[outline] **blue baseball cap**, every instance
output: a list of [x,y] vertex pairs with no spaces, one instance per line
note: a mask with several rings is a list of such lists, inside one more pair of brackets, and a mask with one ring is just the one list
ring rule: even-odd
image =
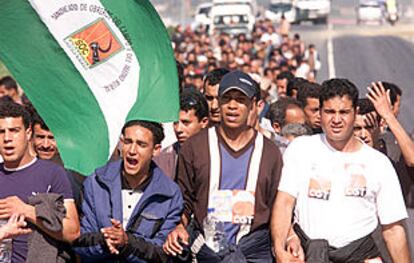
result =
[[243,72],[236,70],[237,71],[232,71],[224,75],[221,81],[220,81],[218,93],[219,97],[223,96],[225,93],[231,90],[238,90],[244,94],[251,99],[252,98],[256,95],[258,87],[256,87],[257,83],[247,74]]

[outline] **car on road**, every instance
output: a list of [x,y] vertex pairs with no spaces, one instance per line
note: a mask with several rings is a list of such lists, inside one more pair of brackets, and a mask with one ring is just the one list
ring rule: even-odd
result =
[[232,35],[236,35],[242,33],[246,34],[250,34],[253,29],[255,22],[255,0],[213,0],[213,5],[211,11],[211,26],[209,27],[209,31],[211,35],[220,33],[225,32]]
[[273,22],[280,22],[282,15],[283,14],[288,22],[292,23],[295,22],[296,16],[296,11],[295,7],[292,2],[293,1],[287,0],[289,1],[283,0],[277,0],[275,1],[271,1],[268,10],[266,10],[264,14],[265,18],[269,19]]
[[356,10],[357,24],[359,24],[366,23],[364,24],[373,23],[382,24],[383,22],[383,12],[381,4],[377,1],[361,1],[357,7]]
[[327,24],[329,15],[331,10],[331,0],[295,0],[294,4],[296,8],[296,14],[295,23],[299,23],[303,21],[310,21],[314,24]]

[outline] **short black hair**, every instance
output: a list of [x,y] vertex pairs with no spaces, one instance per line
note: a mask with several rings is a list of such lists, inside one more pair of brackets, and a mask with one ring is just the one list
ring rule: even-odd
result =
[[15,89],[17,92],[18,88],[16,81],[10,76],[6,76],[0,79],[0,86],[4,85],[4,87],[8,90]]
[[333,98],[338,97],[348,96],[352,103],[353,108],[356,108],[359,95],[358,89],[352,82],[347,79],[333,78],[334,79],[327,80],[322,83],[321,93],[319,98],[320,102],[320,107],[322,108],[324,102],[328,100]]
[[278,80],[287,79],[289,83],[294,77],[294,75],[289,71],[284,71],[279,74],[278,75],[276,78]]
[[376,112],[375,108],[371,101],[367,98],[361,98],[357,100],[358,113],[359,115],[363,115],[367,114],[371,112]]
[[268,72],[272,72],[272,69],[268,67],[266,67],[263,71],[263,75],[265,75],[266,76]]
[[287,85],[287,89],[286,94],[287,96],[292,97],[293,95],[293,90],[297,90],[295,91],[299,92],[301,82],[307,82],[307,80],[303,78],[299,77],[295,77],[289,81]]
[[6,95],[0,98],[0,103],[10,102],[14,102],[13,98],[9,97],[11,96]]
[[49,131],[50,130],[48,126],[46,124],[42,118],[37,112],[33,112],[32,115],[32,129],[34,132],[34,126],[38,124],[40,125],[41,129]]
[[122,129],[122,135],[125,135],[125,129],[134,126],[140,126],[147,129],[151,131],[153,138],[154,145],[159,144],[161,144],[162,140],[165,138],[163,126],[159,123],[150,121],[142,120],[131,120],[127,122],[126,123]]
[[204,118],[208,117],[209,111],[208,105],[206,100],[204,96],[197,90],[193,88],[187,88],[181,93],[180,98],[180,110],[188,112],[188,111],[193,110],[195,111],[195,114],[199,122],[200,121]]
[[402,91],[396,84],[388,82],[381,82],[385,90],[390,90],[390,97],[391,105],[394,105],[397,100],[397,96],[402,96]]
[[[357,100],[358,113],[356,114],[361,115],[365,115],[371,113],[377,113],[377,112],[372,102],[367,98],[361,98]],[[379,124],[381,117],[378,113],[376,116],[376,119]]]
[[262,94],[261,90],[260,85],[257,81],[253,79],[252,83],[255,89],[255,93],[253,97],[254,98],[256,99],[256,103],[260,101],[262,97],[261,94]]
[[0,104],[0,119],[9,118],[7,117],[16,118],[22,117],[24,126],[26,130],[27,129],[30,128],[31,120],[30,114],[29,113],[25,108],[25,107],[21,105],[14,102],[6,101],[2,101]]
[[219,84],[224,75],[231,71],[227,70],[229,69],[222,68],[218,68],[209,72],[204,76],[203,83],[204,86],[208,84],[209,85],[215,85]]
[[321,94],[322,87],[318,83],[314,83],[307,81],[302,81],[297,84],[298,88],[297,99],[302,106],[302,108],[306,107],[307,103],[307,99],[310,98],[319,99]]
[[286,111],[290,105],[297,106],[298,108],[302,108],[300,104],[296,99],[288,97],[282,97],[284,98],[280,98],[275,102],[270,105],[267,115],[270,120],[272,124],[277,122],[282,128],[285,124],[286,116]]
[[190,76],[192,77],[190,78],[195,79],[203,79],[203,75],[201,74],[195,74]]

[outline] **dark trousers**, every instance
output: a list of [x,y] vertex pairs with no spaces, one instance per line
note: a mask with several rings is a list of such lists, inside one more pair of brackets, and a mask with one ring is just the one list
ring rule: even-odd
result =
[[[267,228],[263,228],[250,233],[246,236],[242,237],[237,245],[231,245],[223,251],[216,253],[204,244],[196,255],[198,263],[269,263],[273,263],[274,259],[271,252],[271,244],[270,233]],[[200,231],[195,229],[189,229],[190,239],[190,244],[200,233]],[[191,258],[187,258],[187,260],[175,260],[175,262],[191,262]]]

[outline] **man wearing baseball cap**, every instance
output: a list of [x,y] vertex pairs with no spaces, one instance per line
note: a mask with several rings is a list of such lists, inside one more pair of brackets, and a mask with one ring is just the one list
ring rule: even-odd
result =
[[277,190],[282,164],[281,155],[276,145],[248,125],[248,117],[255,104],[258,85],[249,75],[239,71],[232,71],[224,76],[219,85],[219,98],[221,121],[218,126],[203,130],[196,135],[188,139],[181,149],[179,157],[177,180],[184,196],[184,210],[181,223],[169,235],[163,247],[166,253],[173,256],[182,255],[184,247],[189,247],[199,262],[273,262],[271,251],[271,242],[269,238],[269,226],[271,209]]

